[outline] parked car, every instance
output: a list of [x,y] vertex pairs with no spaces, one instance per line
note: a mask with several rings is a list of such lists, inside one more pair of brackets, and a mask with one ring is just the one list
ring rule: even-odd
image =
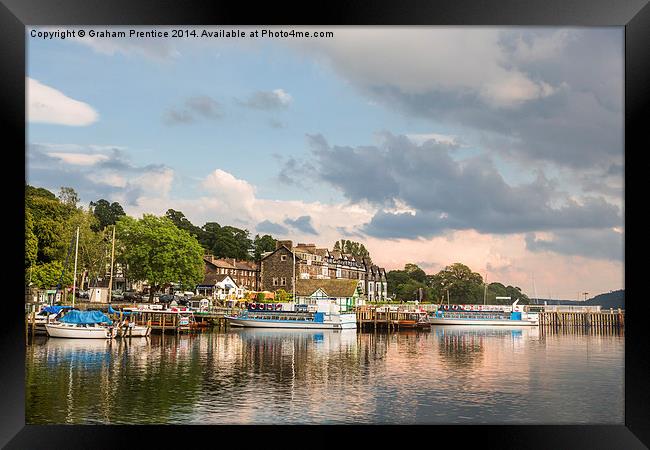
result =
[[159,301],[162,303],[168,303],[175,299],[175,296],[171,294],[165,294],[159,296]]
[[123,296],[124,300],[131,301],[142,301],[143,297],[142,295],[134,291],[126,291],[128,292],[124,292]]

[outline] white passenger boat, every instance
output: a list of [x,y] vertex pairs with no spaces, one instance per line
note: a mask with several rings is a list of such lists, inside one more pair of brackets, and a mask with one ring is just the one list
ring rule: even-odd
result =
[[342,312],[337,308],[330,308],[310,311],[307,305],[295,305],[293,310],[285,310],[273,308],[258,308],[253,304],[246,310],[235,316],[225,316],[231,326],[240,327],[269,328],[300,329],[331,329],[335,330],[346,329],[356,329],[356,314],[353,312]]
[[493,309],[467,310],[461,305],[441,305],[437,311],[429,316],[429,322],[433,325],[465,325],[510,326],[538,326],[538,318],[537,314],[529,314],[525,312],[517,304],[518,300],[512,304],[510,311],[503,309]]
[[82,311],[72,310],[67,313],[57,322],[44,324],[49,337],[77,339],[109,339],[115,337],[115,328],[112,321],[100,311]]

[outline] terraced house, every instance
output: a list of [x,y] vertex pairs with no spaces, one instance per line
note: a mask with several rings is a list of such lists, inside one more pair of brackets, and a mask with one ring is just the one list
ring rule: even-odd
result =
[[252,261],[239,260],[232,258],[216,258],[212,255],[204,255],[205,271],[206,276],[210,274],[228,275],[236,283],[238,287],[244,290],[256,291],[259,290],[259,269],[258,264]]
[[289,292],[293,292],[294,258],[295,253],[295,276],[297,280],[314,280],[341,279],[356,280],[361,291],[369,301],[381,301],[387,299],[387,282],[385,269],[372,264],[367,258],[357,257],[337,251],[331,251],[325,248],[317,248],[315,244],[298,243],[294,248],[292,241],[277,241],[276,250],[263,255],[260,264],[260,278],[259,285],[261,290],[274,291],[281,288]]

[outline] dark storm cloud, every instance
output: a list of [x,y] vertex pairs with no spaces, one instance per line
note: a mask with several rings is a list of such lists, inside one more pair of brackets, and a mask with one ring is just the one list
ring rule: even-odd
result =
[[306,215],[307,216],[301,216],[295,219],[288,219],[290,218],[285,219],[284,223],[304,233],[309,234],[318,235],[317,231],[313,227],[311,223],[311,217]]
[[[523,100],[509,105],[495,104],[487,93],[491,85],[487,82],[464,85],[437,80],[437,74],[433,70],[429,83],[417,77],[417,88],[380,74],[375,77],[366,67],[377,63],[376,57],[353,65],[346,49],[331,50],[332,63],[363,93],[377,103],[412,116],[431,120],[433,124],[444,123],[460,127],[480,141],[484,149],[508,156],[524,164],[543,162],[576,170],[606,169],[611,164],[621,164],[623,157],[623,29],[529,29],[517,28],[500,31],[494,58],[496,63],[510,74],[520,74],[536,86],[544,86],[544,91],[520,95]],[[501,88],[516,94],[520,86],[504,84]],[[458,70],[463,70],[463,54],[458,54]],[[456,64],[457,60],[443,60],[439,64]],[[426,55],[413,55],[413,64]],[[386,55],[388,64],[396,56]],[[451,42],[460,48],[462,44]],[[377,71],[382,72],[380,64]]]
[[201,118],[210,120],[214,120],[223,117],[222,109],[219,103],[215,100],[208,96],[195,96],[185,100],[183,107],[173,107],[167,110],[163,116],[163,120],[167,125],[186,124],[193,123],[197,121]]
[[623,261],[624,255],[624,251],[623,234],[609,229],[598,230],[588,229],[578,229],[576,230],[565,230],[553,232],[552,239],[539,239],[532,233],[526,234],[525,240],[527,249],[533,252],[543,252],[545,251],[568,255],[576,255],[591,258],[620,261]]
[[[456,146],[430,141],[417,145],[404,136],[385,134],[383,145],[376,147],[330,147],[322,136],[310,136],[316,175],[342,191],[347,198],[354,202],[367,201],[382,208],[362,230],[370,235],[385,238],[408,238],[437,236],[448,230],[474,229],[484,233],[512,233],[547,230],[558,228],[602,228],[622,225],[618,208],[599,197],[584,197],[577,202],[561,192],[553,180],[549,180],[540,172],[532,182],[519,185],[508,185],[490,158],[484,155],[458,161],[450,156]],[[390,209],[405,203],[413,212],[391,212]]]
[[265,220],[257,224],[255,228],[258,232],[265,233],[270,233],[275,234],[284,235],[288,234],[288,229],[282,225],[272,222],[268,220]]

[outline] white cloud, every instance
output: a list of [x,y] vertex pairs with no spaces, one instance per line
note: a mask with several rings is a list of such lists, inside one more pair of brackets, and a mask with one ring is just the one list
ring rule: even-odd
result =
[[68,152],[48,152],[47,155],[58,158],[62,160],[66,163],[74,165],[89,166],[93,165],[101,161],[104,161],[109,159],[108,155],[100,154],[66,153]]
[[[450,90],[478,95],[491,107],[512,107],[526,101],[549,96],[553,91],[550,85],[532,80],[509,64],[510,55],[500,43],[500,29],[482,27],[478,28],[458,27],[417,28],[373,27],[369,28],[348,28],[336,30],[336,39],[305,41],[292,44],[309,52],[316,51],[321,55],[321,60],[350,80],[364,87],[383,86],[394,86],[406,94],[422,94],[434,91]],[[545,56],[562,43],[561,36],[548,43],[543,42],[531,47],[520,46],[521,57],[532,58]]]
[[48,123],[73,126],[83,126],[92,124],[98,120],[98,113],[89,105],[83,102],[70,98],[61,92],[34,79],[26,77],[27,113],[28,122]]
[[432,140],[439,143],[451,145],[458,145],[457,136],[446,135],[434,133],[427,133],[425,134],[406,134],[406,136],[413,142],[420,145],[427,141]]
[[276,96],[281,104],[286,106],[287,105],[292,101],[292,99],[291,95],[287,93],[282,89],[276,89],[272,91]]

